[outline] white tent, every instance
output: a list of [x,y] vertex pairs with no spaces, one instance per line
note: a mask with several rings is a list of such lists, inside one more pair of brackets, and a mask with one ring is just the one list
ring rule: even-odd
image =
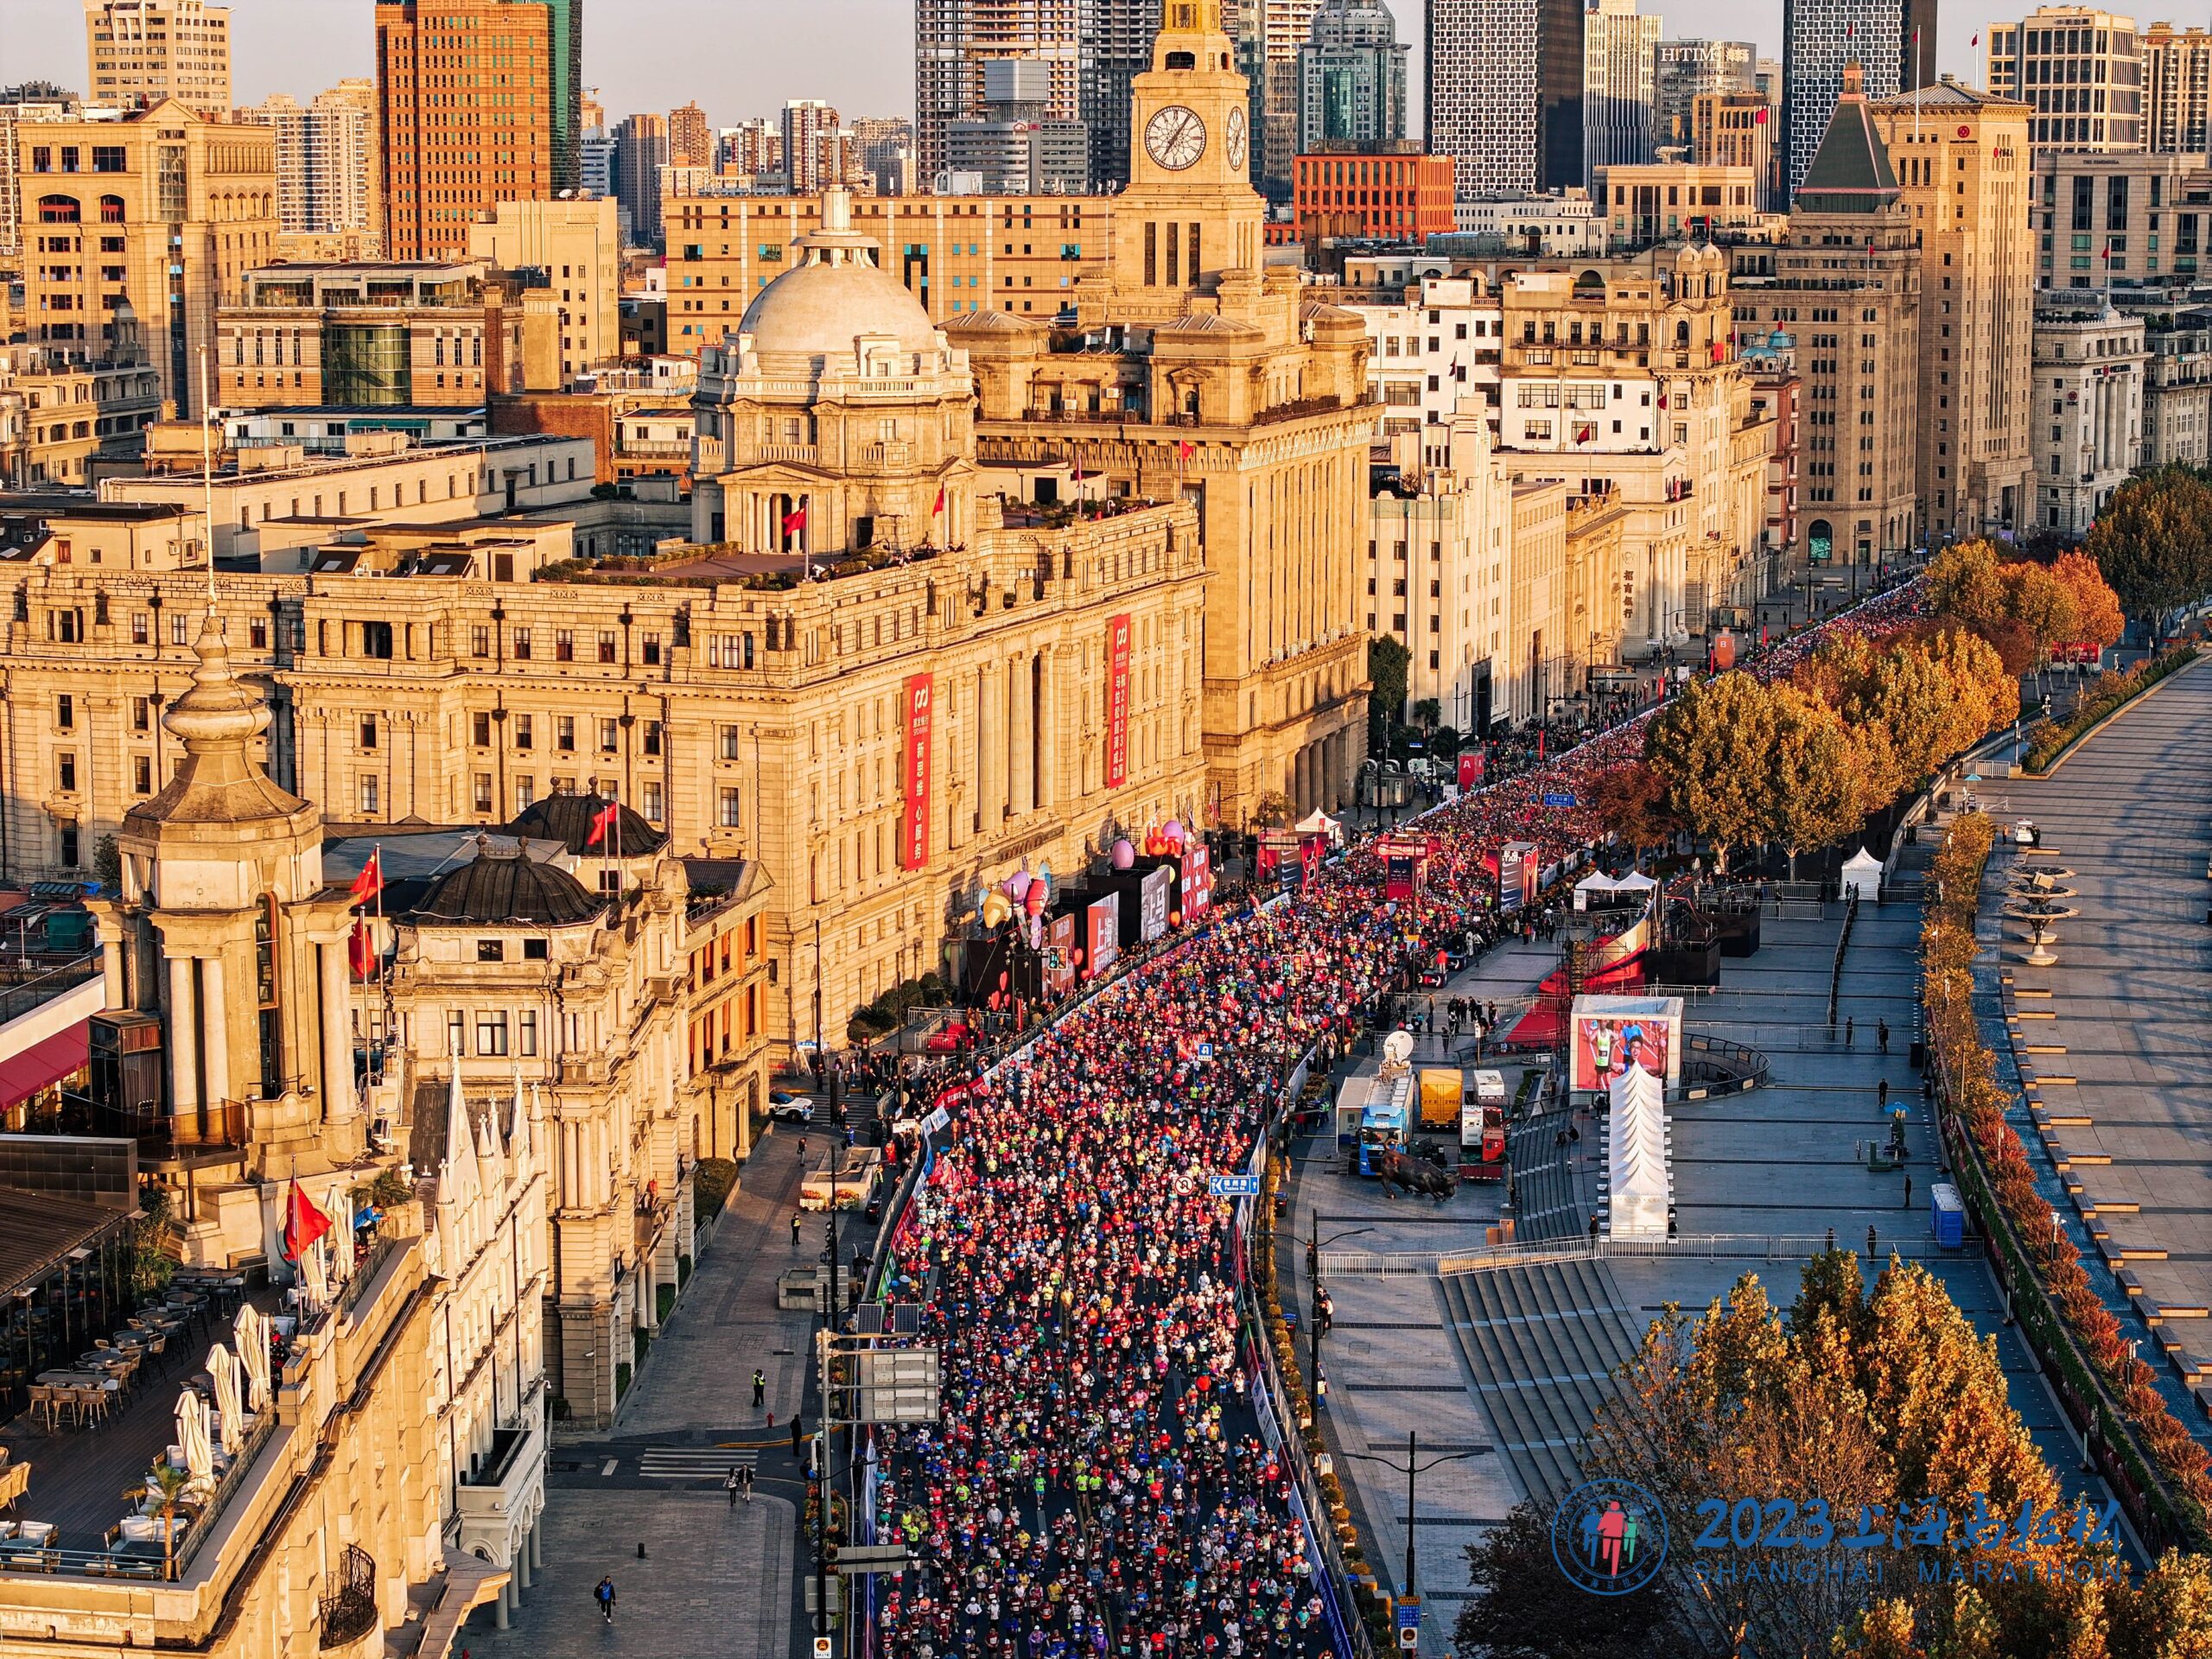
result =
[[1878,901],[1884,871],[1882,861],[1863,847],[1841,868],[1840,876],[1842,889],[1848,893],[1854,893],[1864,901]]
[[1670,1174],[1667,1166],[1662,1080],[1636,1065],[1613,1079],[1611,1089],[1608,1157],[1611,1234],[1613,1237],[1665,1237],[1670,1192]]
[[1586,911],[1588,895],[1592,893],[1611,893],[1619,890],[1619,882],[1602,870],[1593,872],[1576,884],[1574,889],[1574,908],[1578,911]]
[[1343,824],[1318,809],[1293,827],[1298,835],[1326,835],[1332,845],[1343,845]]
[[1615,885],[1618,891],[1627,893],[1648,893],[1658,887],[1661,884],[1656,878],[1640,872],[1632,871],[1619,879]]

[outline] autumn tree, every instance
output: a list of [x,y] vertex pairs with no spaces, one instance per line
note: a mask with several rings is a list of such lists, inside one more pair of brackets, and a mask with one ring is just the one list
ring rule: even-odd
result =
[[1553,1509],[1525,1502],[1510,1510],[1503,1522],[1465,1549],[1472,1595],[1459,1613],[1452,1635],[1457,1651],[1469,1659],[1686,1659],[1691,1649],[1675,1628],[1670,1595],[1662,1580],[1622,1597],[1573,1593],[1562,1580],[1552,1550]]
[[2095,561],[2084,552],[2075,550],[2062,555],[2051,567],[2051,575],[2067,588],[2075,605],[2072,643],[2094,645],[2101,650],[2117,644],[2124,633],[2124,620],[2118,597],[2098,568]]
[[1795,880],[1797,855],[1838,841],[1864,823],[1869,806],[1864,751],[1835,709],[1794,685],[1771,687],[1770,696],[1771,741],[1764,755],[1767,817],[1764,838],[1778,843],[1789,856],[1790,880]]
[[1665,787],[1668,808],[1694,831],[1713,845],[1719,865],[1725,869],[1729,849],[1755,843],[1764,836],[1770,817],[1765,758],[1774,739],[1773,700],[1768,686],[1738,670],[1694,683],[1667,706],[1649,727],[1644,759]]
[[2006,588],[1997,549],[1989,542],[1977,538],[1952,543],[1940,550],[1929,564],[1926,577],[1929,606],[1937,614],[1951,616],[1979,632],[2002,623],[2009,614]]
[[2212,592],[2212,489],[2187,468],[2164,466],[2131,480],[2116,491],[2101,512],[2084,545],[2125,612],[2151,622]]
[[1631,848],[1639,850],[1667,842],[1684,827],[1681,819],[1670,809],[1665,783],[1649,764],[1639,760],[1600,772],[1590,786],[1588,804],[1600,824]]

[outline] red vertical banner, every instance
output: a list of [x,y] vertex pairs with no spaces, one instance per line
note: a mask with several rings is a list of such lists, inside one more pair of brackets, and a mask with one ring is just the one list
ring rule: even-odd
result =
[[1126,613],[1113,617],[1109,623],[1107,738],[1105,788],[1118,788],[1127,781],[1131,650],[1131,618]]
[[931,766],[933,711],[932,676],[925,673],[910,676],[905,682],[904,794],[899,863],[901,868],[918,869],[925,867],[929,851],[929,814]]

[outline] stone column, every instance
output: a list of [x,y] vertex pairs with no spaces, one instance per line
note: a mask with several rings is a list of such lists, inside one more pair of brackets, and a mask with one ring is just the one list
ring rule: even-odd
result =
[[121,944],[118,940],[110,939],[102,941],[101,953],[105,1001],[109,1011],[119,1011],[125,1007],[125,990]]
[[322,1019],[322,1086],[326,1122],[334,1124],[350,1122],[356,1115],[350,1022],[352,986],[344,944],[332,941],[321,945],[323,975]]
[[1009,668],[1009,694],[1013,718],[1008,721],[1011,767],[1011,802],[1014,817],[1026,817],[1036,809],[1034,673],[1032,653],[1024,652],[1014,658]]
[[168,981],[167,1016],[171,1078],[170,1111],[180,1117],[194,1111],[200,1101],[197,1072],[197,1027],[192,958],[174,955],[168,959]]
[[228,1007],[226,1001],[222,963],[219,954],[201,959],[200,967],[204,1017],[205,1069],[209,1105],[217,1108],[232,1096],[227,1043]]
[[1034,785],[1033,797],[1039,807],[1058,813],[1060,795],[1057,777],[1059,722],[1058,703],[1057,646],[1048,646],[1039,654],[1039,719],[1041,723],[1041,734],[1037,751],[1038,774]]
[[995,836],[1003,827],[1007,798],[1005,676],[1002,665],[987,664],[978,674],[976,771],[981,834],[986,837]]

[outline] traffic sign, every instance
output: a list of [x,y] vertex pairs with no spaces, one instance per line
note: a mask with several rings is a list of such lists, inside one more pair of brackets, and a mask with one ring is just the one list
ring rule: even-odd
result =
[[1549,807],[1571,808],[1576,805],[1577,798],[1573,792],[1549,791],[1543,794],[1541,799],[1543,806]]
[[1261,1177],[1255,1174],[1239,1175],[1214,1175],[1209,1177],[1209,1195],[1217,1198],[1258,1197],[1261,1190]]
[[823,1636],[812,1638],[813,1659],[833,1659],[834,1650],[834,1638]]
[[909,1563],[908,1550],[902,1545],[852,1546],[841,1548],[835,1566],[840,1574],[901,1573]]
[[1418,1648],[1421,1616],[1421,1603],[1401,1601],[1395,1606],[1399,1649],[1405,1651],[1414,1651]]

